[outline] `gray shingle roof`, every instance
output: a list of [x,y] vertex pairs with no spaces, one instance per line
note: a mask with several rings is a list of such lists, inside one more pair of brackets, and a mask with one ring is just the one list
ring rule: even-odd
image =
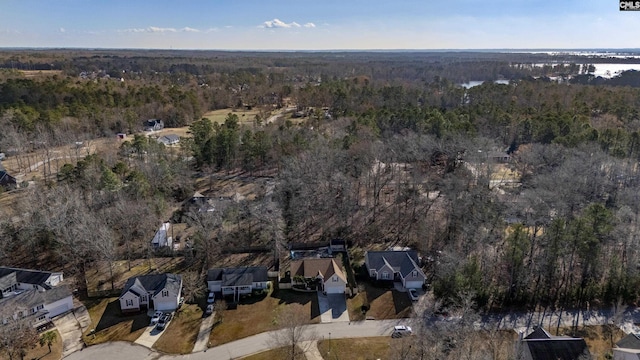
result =
[[365,256],[367,257],[369,266],[372,269],[379,269],[388,264],[395,272],[400,272],[404,278],[414,270],[421,270],[417,264],[418,260],[417,252],[412,250],[407,251],[368,251]]
[[18,308],[29,309],[42,304],[49,304],[67,297],[71,295],[71,291],[65,286],[58,286],[49,290],[41,291],[34,289],[27,290],[15,296],[4,299],[0,302],[0,306],[11,306],[15,305]]
[[525,350],[524,359],[537,360],[577,360],[589,358],[589,352],[585,340],[581,338],[554,338],[548,339],[538,339],[524,340],[523,343]]
[[216,268],[208,270],[207,275],[207,281],[222,281],[222,286],[235,286],[250,285],[255,282],[264,282],[268,281],[267,267],[261,266],[257,266],[255,267],[222,268]]
[[639,334],[635,334],[631,333],[633,334],[629,334],[616,343],[616,346],[620,348],[635,349],[640,349],[640,336]]
[[[128,279],[122,291],[120,297],[130,290],[134,283],[143,288],[150,293],[155,293],[165,288],[174,294],[178,294],[181,286],[181,276],[176,274],[159,274],[155,275],[144,275]],[[132,290],[133,294],[139,295],[136,292]]]
[[0,279],[10,275],[15,277],[16,281],[20,283],[34,284],[41,286],[47,290],[51,287],[45,283],[53,273],[51,272],[25,269],[5,267],[0,267]]

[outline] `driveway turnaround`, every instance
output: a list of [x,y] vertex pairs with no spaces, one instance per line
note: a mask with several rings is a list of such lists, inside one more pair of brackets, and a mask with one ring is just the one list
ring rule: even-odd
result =
[[325,295],[318,291],[318,301],[321,318],[321,323],[338,322],[349,322],[349,317],[346,304],[346,299],[344,294],[329,294]]
[[214,322],[215,316],[215,312],[209,316],[204,318],[204,319],[201,323],[199,332],[192,352],[197,352],[207,350],[208,346],[209,338]]
[[84,347],[84,343],[82,339],[83,334],[91,323],[89,315],[85,306],[80,303],[77,303],[73,311],[54,319],[53,322],[60,334],[61,339],[63,343],[63,347],[62,356],[64,357]]

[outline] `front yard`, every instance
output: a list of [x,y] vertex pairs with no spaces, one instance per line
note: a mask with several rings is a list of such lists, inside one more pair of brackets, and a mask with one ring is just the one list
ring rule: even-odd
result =
[[371,337],[369,338],[335,339],[318,341],[318,348],[322,356],[326,359],[342,359],[365,360],[390,359],[390,349],[391,337]]
[[[346,300],[350,318],[353,321],[363,320],[367,318],[378,320],[387,319],[391,319],[406,318],[411,316],[412,308],[412,303],[407,293],[403,293],[390,289],[376,287],[368,283],[360,285],[365,288],[354,297]],[[363,314],[363,306],[369,309]]]
[[319,310],[316,293],[300,293],[288,290],[280,290],[276,292],[272,291],[264,297],[256,296],[248,298],[240,303],[233,309],[229,309],[224,312],[222,322],[215,325],[210,335],[209,346],[212,347],[267,331],[274,330],[275,326],[274,320],[277,314],[279,308],[294,303],[301,304],[309,314],[309,323],[319,323]]
[[28,350],[26,354],[23,358],[26,359],[51,360],[57,360],[62,358],[63,340],[58,330],[50,330],[56,333],[56,339],[51,345],[51,352],[47,345],[42,346],[38,345],[34,345],[34,347]]
[[[149,324],[149,317],[144,313],[129,315],[123,315],[120,309],[119,302],[117,297],[112,297],[85,303],[92,323],[88,331],[83,335],[83,339],[87,345],[92,345],[112,341],[126,341],[133,342],[142,334]],[[96,331],[93,334],[92,329]]]
[[179,354],[184,354],[191,353],[197,338],[202,320],[203,312],[199,305],[195,304],[184,304],[181,309],[176,312],[168,327],[163,333],[155,344],[154,348],[164,353]]

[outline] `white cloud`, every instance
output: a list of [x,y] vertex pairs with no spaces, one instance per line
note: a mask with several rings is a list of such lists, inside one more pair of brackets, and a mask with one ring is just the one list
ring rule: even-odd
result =
[[314,28],[317,26],[313,23],[309,22],[309,23],[304,24],[304,27],[309,28]]
[[274,19],[269,21],[265,21],[262,25],[261,27],[274,29],[275,28],[299,28],[302,26],[301,25],[295,22],[287,23],[276,18]]
[[[179,31],[174,28],[164,28],[160,27],[150,26],[151,27],[143,28],[132,28],[128,29],[118,30],[118,32],[139,33],[158,33],[175,32]],[[188,31],[184,29],[191,29],[189,28],[185,28],[181,31]]]
[[65,28],[61,27],[59,28],[59,32],[64,33],[66,32]]
[[193,32],[195,33],[202,32],[198,29],[188,27],[185,27],[180,30],[180,31],[185,32]]

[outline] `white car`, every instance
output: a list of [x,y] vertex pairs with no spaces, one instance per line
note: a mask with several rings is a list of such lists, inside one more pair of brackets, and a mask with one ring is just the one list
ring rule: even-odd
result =
[[159,320],[163,317],[164,313],[161,311],[156,311],[151,318],[151,320],[150,325],[154,325],[158,323]]
[[399,326],[394,326],[393,331],[391,336],[394,338],[399,338],[405,336],[412,335],[412,330],[410,326],[402,325],[397,325]]
[[418,301],[418,294],[416,289],[409,289],[408,292],[410,297],[413,302]]
[[209,292],[207,300],[207,303],[212,304],[210,303],[214,303],[215,299],[215,296],[213,292]]

